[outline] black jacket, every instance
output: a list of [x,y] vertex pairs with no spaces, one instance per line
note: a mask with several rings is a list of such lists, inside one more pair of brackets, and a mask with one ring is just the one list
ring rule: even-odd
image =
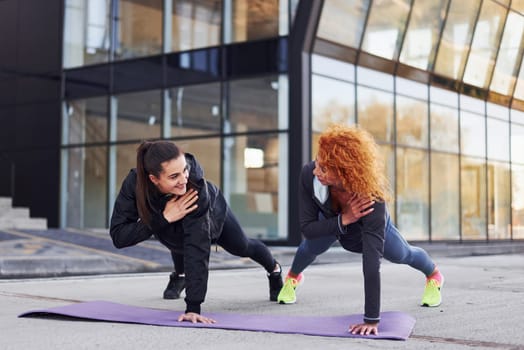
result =
[[[376,202],[373,206],[374,211],[360,219],[355,223],[346,226],[342,226],[340,215],[334,212],[327,187],[320,184],[312,173],[316,162],[312,161],[303,167],[299,183],[299,217],[302,234],[309,239],[332,235],[336,236],[343,248],[349,251],[362,253],[363,271],[364,275],[365,305],[364,321],[371,323],[378,322],[380,318],[380,261],[383,255],[387,211],[385,203]],[[326,220],[318,220],[320,212]]]
[[131,246],[148,239],[153,235],[163,244],[171,250],[183,253],[186,279],[186,312],[193,312],[200,313],[200,305],[204,302],[207,289],[209,259],[211,243],[217,239],[222,231],[224,221],[228,207],[223,195],[215,185],[205,179],[202,168],[193,155],[186,153],[186,160],[190,168],[189,179],[190,185],[198,191],[197,209],[178,221],[169,224],[162,214],[168,197],[156,192],[152,200],[153,210],[150,225],[145,225],[139,218],[136,202],[136,169],[132,169],[123,182],[121,189],[115,202],[110,225],[110,235],[116,248],[121,248]]

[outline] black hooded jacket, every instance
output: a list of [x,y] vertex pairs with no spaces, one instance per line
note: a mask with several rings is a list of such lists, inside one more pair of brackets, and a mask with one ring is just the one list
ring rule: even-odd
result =
[[183,253],[186,279],[186,312],[200,313],[200,305],[204,302],[207,290],[209,256],[212,242],[217,240],[221,234],[228,206],[221,192],[215,185],[204,178],[203,170],[193,155],[185,153],[186,161],[190,168],[189,183],[198,192],[197,209],[180,220],[170,224],[162,215],[168,197],[159,193],[155,193],[152,199],[153,210],[150,225],[146,225],[140,220],[136,203],[136,184],[137,178],[136,169],[132,169],[124,180],[114,206],[110,226],[110,234],[115,247],[122,248],[135,245],[149,238],[153,235],[170,250]]

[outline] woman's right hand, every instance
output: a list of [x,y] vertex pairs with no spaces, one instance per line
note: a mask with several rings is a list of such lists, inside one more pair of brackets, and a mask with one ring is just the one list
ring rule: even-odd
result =
[[344,226],[351,224],[357,221],[362,217],[367,215],[373,211],[372,205],[374,205],[375,201],[367,197],[360,197],[356,194],[353,194],[346,204],[342,209],[341,216],[341,221]]
[[176,196],[169,200],[166,204],[164,209],[163,214],[166,220],[170,223],[177,221],[185,217],[189,213],[197,208],[196,202],[198,198],[198,193],[193,189],[189,189],[184,195],[176,197]]

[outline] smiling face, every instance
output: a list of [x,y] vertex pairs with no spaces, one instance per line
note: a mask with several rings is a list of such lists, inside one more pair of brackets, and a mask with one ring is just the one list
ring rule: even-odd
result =
[[178,196],[180,196],[186,193],[189,174],[189,168],[184,155],[183,154],[176,158],[161,163],[162,170],[158,177],[151,174],[149,176],[150,181],[154,184],[161,193],[166,194],[172,194]]

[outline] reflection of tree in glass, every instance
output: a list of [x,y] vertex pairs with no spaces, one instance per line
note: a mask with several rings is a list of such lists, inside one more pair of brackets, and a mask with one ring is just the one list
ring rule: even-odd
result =
[[354,106],[342,105],[335,100],[330,100],[326,105],[318,109],[318,111],[314,113],[316,118],[313,118],[313,130],[318,131],[322,131],[326,129],[329,125],[334,124],[354,124]]
[[412,103],[405,103],[399,104],[397,111],[397,142],[401,144],[412,145],[424,147],[427,147],[427,109],[425,104],[416,101]]
[[377,141],[392,142],[392,134],[393,130],[392,117],[392,110],[390,104],[381,103],[374,98],[368,105],[363,108],[359,108],[358,115],[358,123],[375,137]]

